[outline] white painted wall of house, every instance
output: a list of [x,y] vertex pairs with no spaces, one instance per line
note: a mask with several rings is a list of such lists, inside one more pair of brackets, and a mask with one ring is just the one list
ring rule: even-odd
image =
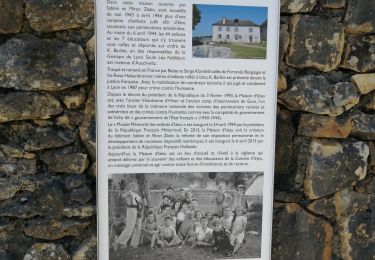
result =
[[[261,41],[260,36],[260,27],[234,26],[225,26],[213,25],[212,41],[217,42],[229,42],[248,43],[252,42],[253,43],[258,43]],[[248,29],[251,28],[251,31]],[[229,35],[229,40],[228,38]]]

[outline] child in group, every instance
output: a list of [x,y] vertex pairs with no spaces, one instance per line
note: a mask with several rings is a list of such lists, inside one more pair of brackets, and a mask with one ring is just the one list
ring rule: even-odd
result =
[[189,242],[193,241],[194,237],[193,225],[194,225],[193,217],[193,213],[189,211],[188,211],[186,216],[184,220],[181,224],[180,228],[178,232],[178,236],[182,243],[181,245],[184,246],[186,242]]
[[212,230],[213,226],[213,222],[217,220],[220,220],[220,216],[218,214],[214,213],[209,220],[208,228],[209,226]]
[[182,187],[180,190],[179,188],[179,194],[177,195],[177,199],[181,201],[185,200],[185,191]]
[[221,225],[221,221],[220,220],[217,220],[213,221],[213,235],[214,247],[213,252],[219,252],[227,256],[233,253],[233,247],[230,241],[230,233]]
[[177,213],[176,218],[176,231],[179,232],[180,227],[185,218],[187,214],[189,209],[188,210],[188,205],[185,203],[183,203],[181,207],[181,210]]
[[201,227],[201,219],[203,215],[201,211],[199,210],[198,210],[194,212],[194,218],[193,229],[194,233],[196,231],[198,227]]
[[233,252],[230,254],[232,255],[236,254],[239,250],[241,246],[241,245],[244,241],[245,231],[247,223],[247,218],[243,214],[243,209],[241,206],[237,206],[235,211],[236,213],[236,217],[233,223],[231,235],[230,237],[231,243],[234,247]]
[[166,195],[167,195],[169,196],[171,201],[171,205],[173,205],[175,202],[174,192],[174,188],[172,187],[168,187],[166,190]]
[[143,232],[142,236],[143,244],[145,245],[149,243],[150,243],[150,248],[153,249],[154,249],[155,243],[157,241],[157,237],[159,232],[158,227],[156,223],[156,218],[153,212],[149,212],[142,228],[142,232]]
[[171,209],[170,205],[163,205],[160,210],[160,213],[157,215],[156,220],[158,227],[162,226],[163,224],[164,226],[164,221],[166,216],[170,216],[170,213]]
[[111,223],[110,232],[110,238],[112,243],[117,240],[118,236],[121,234],[125,227],[125,225],[122,220],[124,220],[123,219],[120,214],[116,214],[115,218],[112,224]]
[[161,227],[160,226],[160,230],[157,242],[161,247],[167,246],[165,247],[172,247],[177,245],[181,243],[181,241],[178,237],[175,229],[172,225],[172,219],[170,216],[166,216],[164,220],[165,225]]
[[195,239],[193,243],[192,248],[194,248],[198,245],[199,246],[212,246],[212,237],[213,231],[212,229],[208,227],[208,220],[206,217],[202,217],[200,221],[201,223],[201,225],[196,229],[195,234]]
[[185,197],[183,201],[183,203],[187,203],[189,205],[191,204],[193,197],[193,195],[191,191],[186,191],[185,193]]
[[221,220],[221,224],[226,230],[230,232],[231,231],[233,216],[231,211],[229,207],[224,207],[223,210],[223,217],[219,220]]
[[173,204],[171,202],[171,197],[168,195],[163,195],[162,200],[160,203],[159,211],[158,212],[160,213],[164,207],[169,206],[171,207]]
[[199,201],[197,199],[193,198],[191,201],[191,206],[190,210],[194,212],[198,210],[199,210]]

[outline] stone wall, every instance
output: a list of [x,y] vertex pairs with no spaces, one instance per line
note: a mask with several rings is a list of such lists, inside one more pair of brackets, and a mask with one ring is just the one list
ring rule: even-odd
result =
[[374,178],[375,154],[374,144],[375,136],[375,72],[375,0],[281,0],[280,68],[278,92],[278,108],[274,205],[273,259],[375,259],[375,182]]
[[55,0],[51,1],[37,0],[0,0],[0,259],[39,259],[74,259],[96,259],[95,136],[94,37],[94,3],[89,0]]
[[[375,254],[375,183],[374,177],[375,155],[375,42],[375,2],[371,0],[281,0],[279,99],[277,131],[273,241],[273,259],[372,259]],[[95,135],[93,7],[92,0],[0,0],[0,259],[96,259],[95,172]]]

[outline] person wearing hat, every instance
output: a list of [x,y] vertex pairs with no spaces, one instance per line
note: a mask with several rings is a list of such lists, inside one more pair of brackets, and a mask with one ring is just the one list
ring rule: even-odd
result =
[[137,193],[139,187],[136,181],[129,184],[129,191],[125,191],[121,193],[121,198],[125,198],[127,203],[126,222],[125,228],[117,239],[113,242],[113,247],[116,253],[119,245],[126,249],[129,241],[131,247],[137,248],[139,244],[141,229],[141,215],[139,211],[142,205],[142,199]]
[[238,186],[237,184],[236,191],[237,191],[242,195],[246,194],[245,193],[245,186],[243,184],[239,184]]

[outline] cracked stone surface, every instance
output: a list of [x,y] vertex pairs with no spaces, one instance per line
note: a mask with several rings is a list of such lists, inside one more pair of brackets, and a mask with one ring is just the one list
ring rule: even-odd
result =
[[[291,35],[289,50],[286,59],[287,65],[297,68],[314,68],[321,71],[327,72],[336,69],[340,63],[342,53],[344,46],[344,26],[340,23],[315,16],[303,15],[293,15],[290,20],[289,30]],[[326,28],[323,30],[320,28]]]
[[322,76],[306,76],[297,79],[291,83],[291,87],[285,92],[284,92],[279,95],[279,102],[292,110],[298,110],[322,115],[337,116],[359,103],[359,97],[356,89],[354,85],[348,82],[341,82],[331,85],[327,79]]
[[27,91],[35,91],[39,90],[46,91],[54,91],[66,89],[74,86],[83,84],[87,82],[87,60],[83,48],[77,44],[64,42],[54,39],[39,39],[30,35],[22,35],[10,39],[4,44],[0,46],[0,88],[13,89]]
[[372,1],[364,0],[348,0],[348,5],[347,12],[345,17],[345,21],[347,25],[346,28],[347,32],[352,34],[375,33],[375,5]]
[[305,179],[304,182],[304,188],[306,196],[310,199],[317,199],[334,193],[339,190],[351,185],[365,178],[367,173],[367,159],[369,155],[369,148],[367,143],[360,141],[339,141],[320,139],[312,140],[309,150],[310,153],[308,159]]
[[342,61],[340,67],[363,73],[368,72],[375,70],[375,35],[366,35],[364,36],[354,36],[347,39]]
[[94,15],[94,1],[90,0],[54,0],[50,1],[38,0],[30,0],[26,2],[25,13],[32,28],[38,32],[49,32],[80,28],[93,29]]

